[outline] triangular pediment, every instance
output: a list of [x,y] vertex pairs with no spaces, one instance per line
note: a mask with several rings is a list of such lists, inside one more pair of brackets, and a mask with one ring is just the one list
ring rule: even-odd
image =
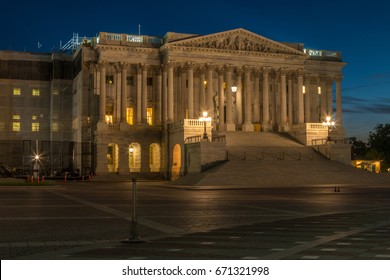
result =
[[304,56],[305,54],[301,51],[288,46],[282,43],[277,42],[264,37],[257,34],[241,28],[223,32],[221,32],[182,40],[178,40],[167,44],[167,48],[171,46],[177,47],[198,48],[231,51],[239,51],[254,52],[267,53],[282,54],[299,55]]

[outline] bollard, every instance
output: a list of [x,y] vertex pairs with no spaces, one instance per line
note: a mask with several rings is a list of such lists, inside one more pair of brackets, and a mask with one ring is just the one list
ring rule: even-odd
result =
[[137,204],[136,202],[137,198],[136,189],[136,178],[132,178],[132,186],[133,190],[132,197],[132,218],[130,230],[130,237],[122,242],[125,243],[141,243],[145,242],[144,240],[139,237],[138,232],[137,211],[136,213],[137,208]]

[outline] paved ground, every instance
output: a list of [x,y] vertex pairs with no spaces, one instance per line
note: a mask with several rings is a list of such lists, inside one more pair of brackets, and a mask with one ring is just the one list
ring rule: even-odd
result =
[[25,187],[11,186],[0,186],[0,259],[299,259],[390,259],[390,186],[340,186],[340,192],[335,192],[335,185],[294,187],[218,186],[169,186],[164,183],[138,182],[138,200],[139,234],[147,242],[135,244],[121,243],[130,235],[131,205],[131,182],[95,182],[81,183],[69,182],[46,187],[32,186]]

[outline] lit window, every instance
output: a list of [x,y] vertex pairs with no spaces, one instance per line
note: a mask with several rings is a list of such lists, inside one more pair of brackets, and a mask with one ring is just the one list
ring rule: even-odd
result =
[[40,89],[32,89],[32,96],[40,96]]
[[319,85],[318,90],[318,94],[321,94],[321,87]]
[[113,116],[111,115],[105,115],[105,120],[107,124],[112,124],[113,122]]
[[133,125],[133,108],[131,107],[127,107],[126,110],[126,120],[129,125]]
[[57,122],[53,122],[52,125],[52,131],[54,132],[58,132],[59,128],[59,126]]
[[32,131],[35,132],[39,131],[39,123],[37,122],[33,122],[32,125]]
[[32,120],[37,120],[37,116],[35,115],[33,115],[32,118]]
[[305,86],[302,86],[302,93],[305,94]]
[[20,122],[13,122],[13,131],[20,131]]
[[21,89],[19,88],[14,88],[13,90],[13,94],[14,96],[18,96],[21,95]]
[[20,120],[20,115],[15,115],[17,114],[13,115],[13,120]]
[[149,125],[153,125],[153,108],[147,108],[147,122]]
[[114,76],[112,75],[107,75],[106,78],[106,84],[113,84],[114,82]]

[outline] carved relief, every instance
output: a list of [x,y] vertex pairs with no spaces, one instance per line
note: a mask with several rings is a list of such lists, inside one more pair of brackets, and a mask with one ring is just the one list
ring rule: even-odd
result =
[[216,49],[235,50],[246,51],[269,52],[279,52],[272,49],[268,46],[259,42],[253,41],[238,35],[232,36],[225,38],[218,38],[214,40],[205,42],[198,42],[200,43],[192,42],[181,44],[184,46],[193,47],[212,48]]

